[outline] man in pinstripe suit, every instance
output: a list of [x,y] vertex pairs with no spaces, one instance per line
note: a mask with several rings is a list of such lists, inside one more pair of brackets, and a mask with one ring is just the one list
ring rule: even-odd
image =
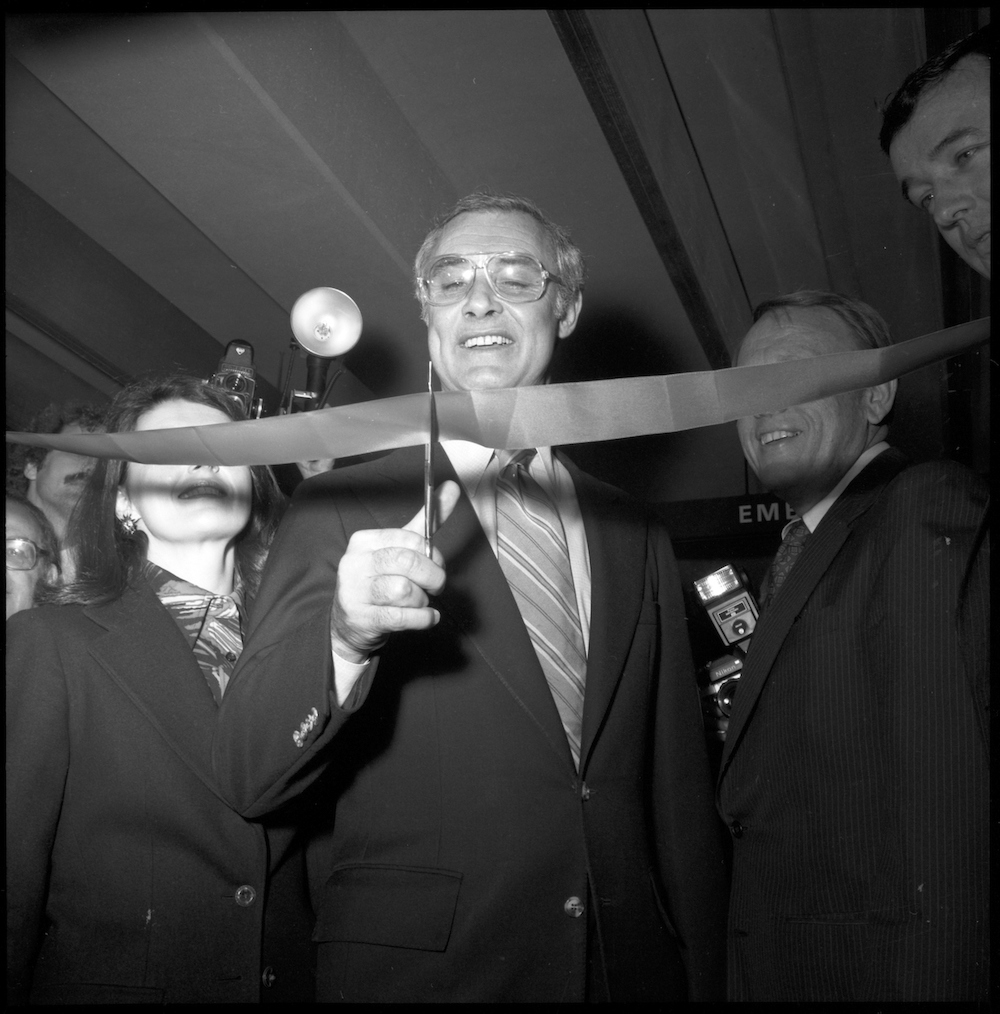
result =
[[[962,631],[985,629],[989,624],[987,542],[976,541],[988,492],[979,476],[949,461],[912,465],[884,441],[896,386],[894,382],[739,421],[743,452],[763,483],[793,506],[810,532],[757,625],[736,696],[721,765],[718,805],[733,837],[733,878],[729,928],[729,996],[736,1001],[898,1001],[986,999],[989,980],[989,860],[988,664],[969,664]],[[866,304],[830,293],[802,292],[761,304],[740,350],[739,365],[753,365],[886,345],[889,340],[883,320]]]

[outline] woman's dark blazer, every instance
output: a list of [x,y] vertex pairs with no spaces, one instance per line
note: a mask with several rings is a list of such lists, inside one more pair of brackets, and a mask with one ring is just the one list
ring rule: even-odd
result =
[[[300,906],[302,886],[296,883],[297,855],[286,830],[247,823],[218,796],[211,774],[211,744],[218,707],[185,639],[152,590],[143,584],[109,605],[49,607],[17,614],[7,625],[7,791],[8,981],[14,1002],[69,1003],[256,1002],[260,999],[309,999],[311,991],[304,981],[311,918]],[[290,958],[265,953],[264,915],[269,866],[282,884],[269,928]]]

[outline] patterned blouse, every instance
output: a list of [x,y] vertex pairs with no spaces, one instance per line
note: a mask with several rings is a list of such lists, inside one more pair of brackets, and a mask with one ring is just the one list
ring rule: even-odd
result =
[[231,595],[217,595],[196,586],[147,561],[144,565],[144,575],[158,598],[171,615],[186,638],[205,677],[217,705],[221,703],[221,699],[242,649],[242,627],[245,617],[242,585],[238,583]]

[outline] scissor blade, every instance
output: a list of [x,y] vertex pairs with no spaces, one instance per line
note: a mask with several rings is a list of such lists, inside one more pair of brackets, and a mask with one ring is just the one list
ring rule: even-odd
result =
[[429,558],[432,553],[432,539],[435,527],[434,520],[434,450],[438,437],[438,425],[433,387],[433,366],[428,363],[429,425],[428,433],[429,438],[425,451],[424,480],[424,535],[425,553]]

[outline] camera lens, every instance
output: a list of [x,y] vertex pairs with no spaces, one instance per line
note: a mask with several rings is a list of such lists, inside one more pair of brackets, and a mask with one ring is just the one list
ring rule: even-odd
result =
[[739,680],[738,676],[726,680],[719,684],[716,694],[716,702],[720,710],[724,716],[730,717],[735,693]]
[[245,377],[240,374],[232,373],[226,375],[222,381],[222,386],[228,390],[237,393],[241,393],[247,391],[247,382]]

